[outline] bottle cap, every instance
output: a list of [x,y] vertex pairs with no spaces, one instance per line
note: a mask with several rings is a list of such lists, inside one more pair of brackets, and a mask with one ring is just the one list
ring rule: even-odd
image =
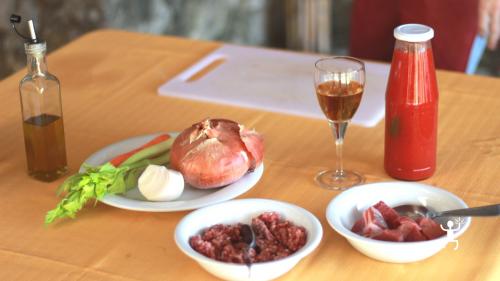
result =
[[430,27],[425,25],[419,24],[406,24],[398,26],[394,30],[394,37],[399,40],[410,42],[424,42],[429,40],[434,37],[434,30]]
[[15,33],[25,40],[26,43],[33,44],[43,43],[44,41],[37,37],[35,30],[34,24],[32,20],[28,20],[27,23],[28,24],[29,36],[26,36],[21,33],[17,30],[16,25],[17,24],[21,23],[21,16],[13,14],[10,17],[10,22]]
[[24,45],[25,49],[25,53],[28,54],[34,55],[38,54],[43,55],[47,48],[46,45],[45,41],[38,43],[25,43]]

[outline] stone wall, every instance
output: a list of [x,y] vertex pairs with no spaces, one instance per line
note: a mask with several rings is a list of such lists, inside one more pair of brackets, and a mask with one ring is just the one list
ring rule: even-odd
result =
[[[267,20],[271,18],[269,11],[276,9],[283,0],[254,0],[250,1],[240,0],[154,0],[137,1],[133,0],[27,0],[1,0],[0,5],[0,17],[7,23],[11,13],[22,15],[24,19],[33,18],[39,35],[48,42],[49,52],[61,46],[84,33],[100,28],[116,28],[158,34],[168,34],[208,40],[217,40],[252,45],[279,46],[280,42],[273,39],[273,34],[279,33],[279,29],[284,27],[280,22],[273,25]],[[0,25],[0,50],[3,54],[0,58],[0,79],[25,65],[25,59],[22,42],[11,30],[10,24]]]
[[[301,1],[324,3],[329,0],[83,0],[1,0],[0,5],[0,16],[5,24],[0,26],[0,79],[25,66],[25,58],[22,42],[11,30],[8,20],[11,13],[21,14],[25,19],[33,17],[39,34],[48,42],[49,52],[63,45],[84,33],[100,28],[116,28],[158,34],[168,34],[208,40],[216,40],[248,45],[257,45],[300,50],[307,46],[296,43],[298,38],[302,36],[289,21],[299,16],[295,13],[304,12],[296,8],[303,6]],[[328,13],[332,15],[331,24],[333,28],[325,29],[328,34],[320,34],[322,46],[328,46],[329,50],[321,49],[322,53],[347,54],[349,19],[351,0],[332,0]],[[500,49],[498,53],[486,53],[479,73],[500,75]],[[325,45],[324,36],[329,38]]]

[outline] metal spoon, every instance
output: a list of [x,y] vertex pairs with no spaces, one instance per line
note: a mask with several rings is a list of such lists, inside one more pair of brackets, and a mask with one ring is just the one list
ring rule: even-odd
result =
[[401,205],[394,208],[395,211],[401,215],[416,219],[420,217],[428,217],[435,220],[439,223],[444,227],[447,227],[447,223],[450,219],[456,226],[464,220],[459,217],[466,216],[496,216],[500,215],[500,204],[491,205],[471,208],[458,209],[445,211],[441,212],[432,211],[425,207],[420,205],[414,205],[408,204],[406,205]]
[[250,258],[249,255],[249,250],[256,247],[256,241],[255,234],[251,226],[247,224],[243,224],[241,227],[241,233],[243,242],[248,245],[244,251],[243,256],[245,263],[249,269],[252,263]]

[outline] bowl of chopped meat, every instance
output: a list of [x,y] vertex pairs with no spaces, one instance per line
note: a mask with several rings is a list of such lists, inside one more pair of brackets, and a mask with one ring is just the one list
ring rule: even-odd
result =
[[413,217],[398,213],[394,208],[404,205],[417,205],[424,206],[433,211],[441,211],[464,208],[468,207],[465,202],[455,195],[445,190],[425,184],[406,182],[382,182],[357,186],[341,193],[330,202],[326,211],[326,217],[331,227],[346,239],[355,249],[372,258],[382,261],[396,263],[406,263],[419,261],[434,255],[451,243],[456,247],[458,243],[457,238],[466,231],[471,221],[469,217],[458,219],[456,224],[450,223],[443,225],[431,218],[417,215]]
[[225,202],[196,210],[184,217],[177,226],[175,232],[175,241],[180,250],[197,262],[206,270],[217,277],[227,280],[269,280],[274,279],[284,274],[294,267],[300,260],[310,254],[320,243],[323,231],[319,220],[308,211],[298,206],[283,202],[265,199],[239,199]]

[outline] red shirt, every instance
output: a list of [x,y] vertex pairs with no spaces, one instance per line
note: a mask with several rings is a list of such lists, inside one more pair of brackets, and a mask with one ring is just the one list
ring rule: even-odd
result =
[[399,25],[407,23],[418,23],[430,26],[435,30],[435,36],[432,43],[436,68],[460,71],[465,71],[467,64],[471,47],[478,30],[478,0],[354,0],[351,17],[350,44],[350,55],[364,59],[391,61],[395,40],[393,36],[393,29]]

